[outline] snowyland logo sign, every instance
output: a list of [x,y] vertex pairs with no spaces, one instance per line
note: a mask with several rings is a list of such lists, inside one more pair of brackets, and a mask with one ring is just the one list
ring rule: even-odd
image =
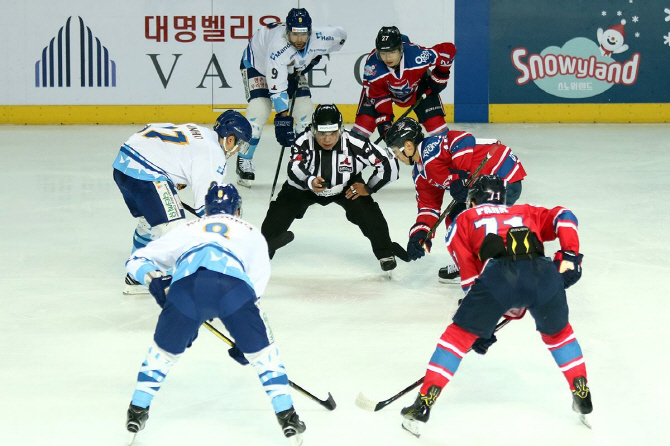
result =
[[614,85],[631,85],[637,83],[641,57],[639,53],[632,54],[629,59],[619,62],[613,59],[611,55],[624,53],[628,49],[628,45],[624,44],[625,34],[623,27],[625,21],[620,25],[612,26],[605,31],[597,29],[598,43],[586,38],[580,37],[568,41],[561,47],[553,46],[545,48],[540,54],[528,54],[527,48],[514,48],[511,54],[512,64],[521,74],[515,81],[520,86],[532,81],[542,90],[552,95],[564,98],[585,98],[595,96],[608,90]]
[[640,61],[640,54],[635,52],[629,60],[622,63],[600,53],[599,46],[587,38],[576,38],[567,42],[562,48],[556,47],[548,47],[539,54],[528,55],[526,48],[517,48],[512,51],[512,62],[514,67],[522,73],[516,80],[517,85],[523,85],[532,81],[541,89],[552,95],[565,98],[583,98],[595,96],[609,89],[614,85],[631,85],[636,83],[639,71]]

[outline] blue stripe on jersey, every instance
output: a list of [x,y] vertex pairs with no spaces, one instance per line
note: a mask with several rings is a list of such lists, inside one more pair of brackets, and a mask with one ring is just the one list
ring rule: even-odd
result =
[[494,173],[499,177],[503,179],[513,170],[516,165],[516,162],[509,157],[506,157],[505,159],[498,169]]
[[[170,181],[168,176],[165,171],[149,161],[125,143],[121,148],[113,164],[114,168],[133,178],[148,181]],[[131,167],[130,162],[131,160],[140,165],[140,167]]]
[[572,222],[577,228],[578,226],[578,220],[576,216],[569,210],[567,209],[562,210],[557,216],[555,220],[554,229],[556,232],[557,228],[557,223],[561,221],[565,222],[566,221]]
[[435,364],[449,371],[453,375],[457,370],[460,364],[462,359],[450,351],[438,346],[430,359],[430,363]]
[[457,221],[455,218],[454,220],[447,230],[447,234],[445,236],[445,241],[448,246],[452,241],[453,237],[457,230]]
[[476,144],[476,140],[473,135],[469,135],[464,137],[459,140],[449,148],[449,152],[453,154],[452,155],[464,150],[474,147]]
[[283,91],[278,94],[272,94],[272,100],[273,106],[276,112],[276,113],[280,113],[289,109],[289,99],[287,91]]
[[247,46],[243,54],[242,62],[245,68],[250,68],[254,66],[254,56],[251,45],[251,41]]
[[[216,272],[238,278],[246,283],[254,290],[254,285],[246,273],[244,263],[232,253],[218,244],[213,242],[199,245],[183,253],[177,260],[173,275],[173,282],[194,273],[200,267]],[[228,261],[232,259],[238,264],[232,264]]]
[[558,366],[561,366],[570,362],[582,356],[582,352],[578,342],[575,338],[574,340],[565,345],[551,351],[552,355]]

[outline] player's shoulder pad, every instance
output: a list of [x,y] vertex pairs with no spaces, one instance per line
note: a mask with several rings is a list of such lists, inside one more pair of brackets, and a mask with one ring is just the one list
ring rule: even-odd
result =
[[437,57],[437,53],[430,49],[411,43],[403,43],[405,64],[408,68],[426,65],[433,63]]
[[389,71],[385,64],[379,58],[376,50],[372,50],[372,51],[368,56],[365,62],[364,69],[364,78],[372,80],[383,75],[388,73]]
[[449,150],[452,153],[454,153],[469,147],[472,147],[476,145],[476,139],[471,133],[463,131],[449,131],[447,134],[447,138]]
[[268,53],[270,60],[277,62],[287,61],[287,64],[291,56],[296,50],[290,43],[286,37],[286,35],[282,33],[277,33],[274,37],[269,44],[268,49]]

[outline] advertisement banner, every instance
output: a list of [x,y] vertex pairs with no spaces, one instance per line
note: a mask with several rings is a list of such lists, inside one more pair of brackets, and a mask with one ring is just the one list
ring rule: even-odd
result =
[[530,0],[497,0],[491,3],[491,55],[489,73],[491,104],[569,104],[670,103],[670,11],[668,2],[659,0],[566,0],[559,3]]
[[[324,58],[308,77],[315,101],[343,104],[357,104],[361,90],[361,75],[366,55],[373,49],[376,35],[381,26],[395,24],[414,41],[425,46],[453,40],[453,1],[424,0],[421,8],[408,8],[407,2],[374,0],[365,2],[346,1],[338,3],[311,1],[242,1],[198,0],[178,2],[164,0],[97,2],[74,0],[51,2],[47,8],[44,1],[30,0],[21,1],[1,0],[3,13],[0,18],[3,45],[0,49],[3,65],[0,75],[0,105],[209,105],[213,107],[232,104],[245,105],[244,89],[239,67],[242,54],[254,32],[261,27],[275,21],[283,21],[291,7],[304,7],[310,12],[314,26],[342,26],[348,34],[346,43],[341,51]],[[444,103],[453,103],[453,87],[442,94]]]

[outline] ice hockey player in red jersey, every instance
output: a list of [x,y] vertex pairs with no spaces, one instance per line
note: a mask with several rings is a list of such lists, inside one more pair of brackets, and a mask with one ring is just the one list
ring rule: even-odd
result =
[[[536,328],[568,383],[573,395],[573,409],[588,427],[586,415],[592,411],[591,395],[587,383],[586,367],[580,346],[569,322],[565,289],[577,282],[582,272],[577,218],[571,211],[563,207],[547,208],[529,205],[505,206],[505,182],[492,174],[477,177],[469,190],[467,198],[468,209],[459,215],[450,227],[447,237],[448,248],[453,258],[461,268],[463,287],[467,292],[450,325],[441,336],[430,360],[420,392],[412,405],[402,409],[403,428],[419,437],[422,426],[429,420],[430,411],[441,391],[453,377],[466,353],[471,349],[483,355],[495,340],[494,330],[501,317],[512,308],[527,308],[535,321]],[[543,242],[557,239],[561,249],[555,254],[554,261],[544,255]]]
[[445,115],[439,93],[446,88],[456,50],[453,43],[441,43],[429,48],[410,43],[408,38],[402,35],[396,26],[384,26],[379,30],[375,43],[375,48],[365,62],[362,91],[353,131],[369,138],[376,128],[381,138],[385,138],[386,134],[393,122],[393,104],[403,107],[410,107],[426,92],[426,98],[413,110],[425,128],[429,135],[446,134],[448,127],[444,117]]
[[[439,219],[445,195],[447,191],[456,202],[445,221],[448,228],[455,216],[465,209],[467,192],[464,182],[489,154],[491,158],[487,161],[480,173],[497,175],[508,183],[506,195],[507,204],[514,204],[520,196],[522,189],[522,180],[526,175],[524,168],[510,148],[496,140],[477,141],[471,133],[451,130],[444,136],[425,137],[419,124],[411,118],[402,118],[395,123],[387,134],[386,143],[395,153],[397,158],[402,162],[413,167],[412,175],[415,184],[418,213],[415,224],[410,228],[407,250],[409,256],[413,261],[421,258],[432,245],[432,240],[426,238],[431,228]],[[440,281],[448,283],[458,279],[458,269],[454,264],[440,269],[439,274]]]

